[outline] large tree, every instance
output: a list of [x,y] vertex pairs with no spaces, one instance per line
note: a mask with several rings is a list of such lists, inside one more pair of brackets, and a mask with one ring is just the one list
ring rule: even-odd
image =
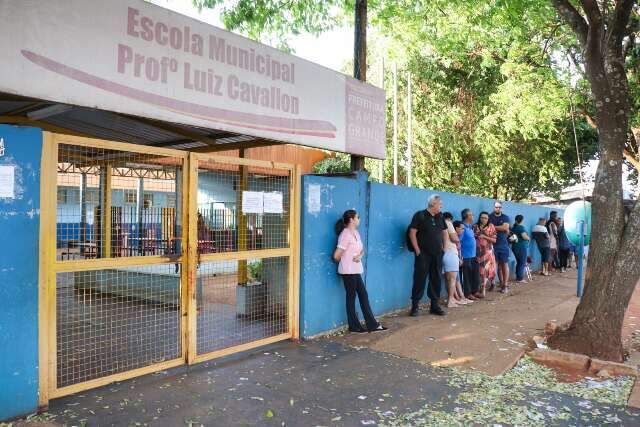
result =
[[640,276],[640,203],[636,203],[627,218],[624,211],[622,180],[623,154],[629,139],[629,122],[632,111],[627,73],[626,49],[638,49],[631,16],[637,13],[637,0],[583,0],[574,3],[568,0],[552,0],[557,12],[572,29],[579,42],[584,60],[584,70],[590,84],[599,136],[599,160],[592,200],[592,239],[585,291],[569,328],[552,336],[550,343],[555,348],[578,352],[604,359],[622,361],[624,356],[621,333],[624,314]]
[[[570,87],[558,64],[556,52],[566,38],[558,29],[557,16],[551,6],[534,8],[525,0],[512,9],[492,1],[440,0],[417,2],[405,0],[380,3],[372,18],[379,28],[393,40],[382,53],[401,63],[401,68],[411,71],[414,82],[414,183],[421,187],[513,200],[528,199],[533,192],[555,193],[577,179],[574,171],[577,161],[569,107]],[[587,125],[584,116],[579,116],[577,126],[580,150],[588,160],[595,150],[595,131]],[[400,127],[401,151],[405,138],[405,126]],[[406,112],[401,110],[400,122],[406,121]],[[391,165],[387,163],[387,175],[391,175]],[[402,77],[402,95],[406,92]],[[582,100],[574,95],[574,102]]]
[[[598,129],[598,164],[593,195],[592,240],[585,292],[569,328],[554,335],[550,342],[553,347],[617,361],[623,360],[621,330],[625,311],[640,274],[640,203],[636,203],[627,217],[624,210],[622,176],[624,158],[637,162],[637,141],[633,138],[632,125],[639,125],[638,78],[639,46],[637,34],[639,24],[637,0],[533,0],[503,1],[433,0],[427,1],[398,0],[369,2],[372,20],[400,40],[407,51],[405,64],[419,77],[436,84],[420,86],[424,102],[416,102],[416,108],[430,118],[425,122],[422,146],[443,134],[442,143],[426,150],[424,168],[428,171],[430,159],[440,156],[436,166],[449,163],[449,172],[436,186],[455,181],[457,172],[474,175],[473,166],[487,169],[489,179],[528,180],[532,172],[538,173],[538,164],[531,170],[532,161],[558,139],[567,140],[567,123],[557,112],[566,97],[552,79],[560,71],[550,55],[565,52],[573,58],[578,70],[583,70],[591,105],[584,104],[577,109]],[[316,2],[309,0],[238,0],[226,13],[225,21],[230,28],[244,29],[254,36],[270,28],[280,34],[302,30],[318,32],[332,20],[332,8],[345,3],[336,1]],[[194,0],[206,6],[218,4],[222,0]],[[421,149],[421,126],[417,126],[417,150]],[[434,174],[426,173],[422,185],[434,185],[428,179]],[[562,20],[549,20],[549,10]],[[455,186],[472,189],[474,182]],[[521,164],[504,154],[514,153]],[[484,98],[485,104],[474,103],[479,97]]]

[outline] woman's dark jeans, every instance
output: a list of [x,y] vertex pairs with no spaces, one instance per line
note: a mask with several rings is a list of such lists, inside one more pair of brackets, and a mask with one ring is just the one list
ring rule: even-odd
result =
[[349,330],[356,331],[363,329],[358,317],[355,307],[356,295],[359,300],[361,309],[364,316],[367,330],[372,331],[376,329],[379,325],[372,312],[369,302],[368,295],[364,283],[360,274],[343,274],[342,277],[344,283],[346,294],[346,306]]
[[513,252],[515,256],[516,260],[516,281],[520,281],[524,279],[524,274],[525,268],[527,264],[527,252],[528,252],[526,247],[519,247],[513,246]]

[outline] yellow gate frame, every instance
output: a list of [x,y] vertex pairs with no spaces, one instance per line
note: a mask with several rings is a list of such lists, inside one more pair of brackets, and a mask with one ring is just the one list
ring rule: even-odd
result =
[[[45,409],[48,405],[49,400],[93,388],[185,364],[192,364],[235,353],[283,340],[299,338],[299,272],[301,173],[298,165],[198,153],[44,132],[41,165],[41,208],[39,246],[39,407]],[[183,160],[182,201],[182,248],[187,248],[179,255],[160,255],[56,261],[57,180],[58,148],[60,144],[65,144],[146,154],[153,154],[175,157]],[[56,322],[56,274],[60,272],[82,271],[139,265],[165,264],[166,263],[182,263],[180,296],[181,302],[181,354],[179,358],[63,387],[57,387]],[[285,248],[202,254],[198,260],[197,246],[197,208],[198,164],[202,159],[230,165],[289,170],[289,246]],[[198,262],[280,257],[289,257],[288,270],[288,332],[274,336],[200,355],[196,351],[197,334],[196,279],[196,269]],[[106,191],[105,207],[110,205],[110,191]],[[109,222],[110,214],[104,217]]]

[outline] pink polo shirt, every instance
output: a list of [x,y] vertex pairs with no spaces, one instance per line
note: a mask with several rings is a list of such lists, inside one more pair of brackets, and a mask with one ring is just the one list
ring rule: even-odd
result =
[[353,258],[361,253],[363,245],[358,231],[345,228],[338,237],[337,247],[344,251],[340,260],[338,268],[338,274],[359,274],[363,273],[363,267],[362,262],[354,262]]

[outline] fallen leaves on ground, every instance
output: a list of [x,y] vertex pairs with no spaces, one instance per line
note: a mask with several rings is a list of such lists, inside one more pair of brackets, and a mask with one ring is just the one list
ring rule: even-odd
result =
[[[615,413],[625,406],[635,379],[628,377],[618,377],[603,381],[587,378],[575,383],[559,383],[553,371],[537,364],[525,355],[513,369],[502,375],[493,377],[479,372],[460,371],[452,368],[440,368],[449,371],[449,385],[461,390],[454,400],[444,399],[441,403],[431,404],[418,411],[395,417],[383,414],[380,424],[388,426],[445,426],[492,425],[498,424],[523,426],[540,425],[572,419],[588,423],[598,416],[609,422],[618,418]],[[578,412],[562,404],[562,400],[550,392],[560,393],[571,397],[585,399],[578,403]],[[605,412],[596,408],[605,405],[614,405],[618,407]]]

